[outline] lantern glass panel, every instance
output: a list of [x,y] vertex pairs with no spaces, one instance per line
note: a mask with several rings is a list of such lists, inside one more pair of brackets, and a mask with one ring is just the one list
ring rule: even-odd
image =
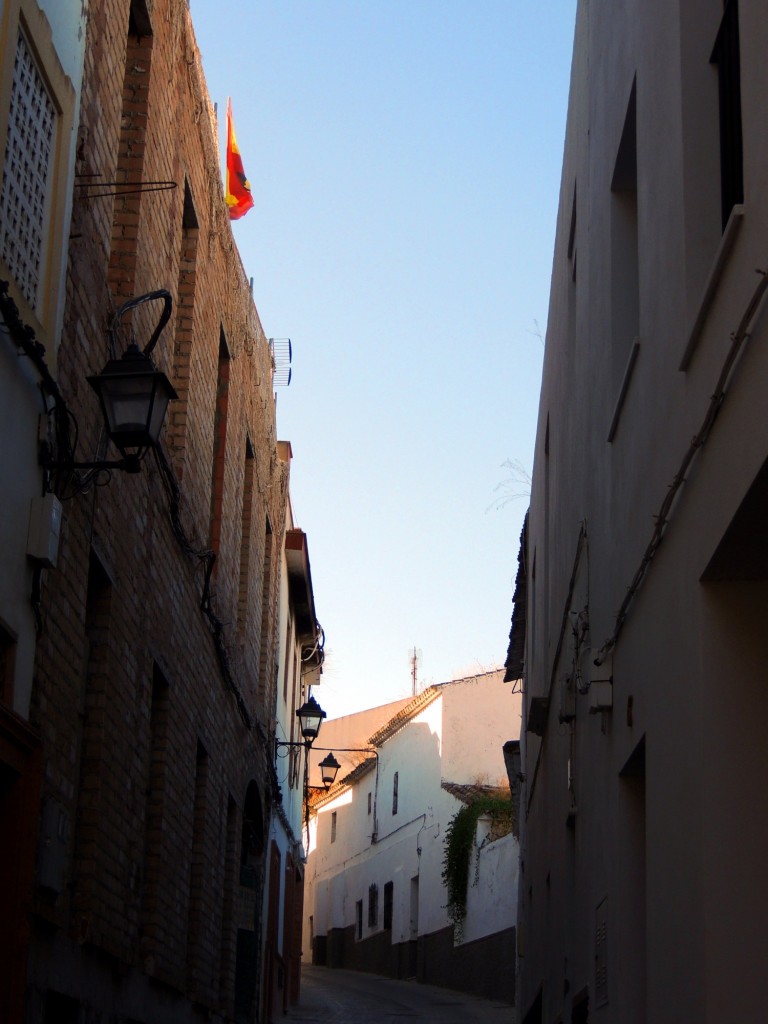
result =
[[318,735],[322,721],[326,717],[325,713],[314,698],[315,697],[311,697],[296,713],[299,719],[302,735],[305,740],[312,742]]
[[[126,445],[147,443],[148,425],[152,418],[154,404],[155,380],[152,374],[140,376],[121,375],[101,380],[101,395],[110,436]],[[135,441],[130,439],[135,436],[139,439]]]

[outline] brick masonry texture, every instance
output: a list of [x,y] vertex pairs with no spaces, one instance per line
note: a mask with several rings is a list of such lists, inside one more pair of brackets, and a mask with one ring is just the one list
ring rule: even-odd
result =
[[[129,298],[164,287],[173,296],[174,314],[152,354],[181,396],[171,407],[160,441],[180,487],[182,527],[195,549],[217,548],[211,607],[221,624],[232,679],[247,712],[248,726],[221,670],[210,627],[201,609],[205,565],[181,547],[170,525],[168,489],[151,454],[138,476],[114,472],[109,483],[66,500],[58,568],[45,574],[32,716],[44,742],[43,805],[61,810],[62,881],[37,887],[28,992],[28,1020],[42,1020],[50,989],[85,1006],[88,1021],[157,1020],[225,1020],[234,1013],[237,884],[243,807],[248,784],[255,781],[266,822],[272,797],[270,734],[274,701],[279,553],[283,535],[289,465],[277,456],[270,352],[230,230],[222,189],[214,121],[185,1],[90,0],[76,173],[101,182],[174,181],[177,188],[127,197],[76,198],[72,219],[65,317],[58,355],[59,384],[79,424],[80,460],[106,454],[98,403],[85,379],[122,351],[132,332],[142,348],[160,313],[159,303],[146,304],[124,319],[118,353],[109,351],[108,327],[118,306]],[[220,340],[229,352],[225,431],[215,438]],[[152,35],[131,32],[130,7],[150,18]],[[39,878],[53,854],[41,848]]]

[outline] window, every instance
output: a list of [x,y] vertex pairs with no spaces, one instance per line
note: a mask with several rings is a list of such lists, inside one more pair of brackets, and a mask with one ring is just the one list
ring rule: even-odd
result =
[[236,803],[231,794],[227,794],[227,804],[225,832],[222,911],[221,926],[222,945],[219,966],[219,987],[220,999],[226,1000],[231,973],[234,963],[235,950],[233,940],[236,909],[236,894],[239,865],[238,860],[238,812]]
[[585,989],[574,997],[571,1015],[571,1024],[588,1024],[589,1018],[589,1000],[588,991]]
[[371,928],[376,927],[378,922],[378,888],[375,883],[369,886],[368,899],[368,926]]
[[363,900],[356,901],[356,936],[358,940],[362,939],[363,931]]
[[158,664],[153,663],[149,715],[149,752],[146,797],[144,855],[144,888],[142,906],[143,919],[142,930],[148,941],[153,942],[158,931],[156,922],[160,917],[160,907],[163,899],[164,865],[168,863],[165,842],[167,836],[163,826],[167,812],[171,707],[169,684]]
[[[21,317],[35,329],[41,343],[53,348],[64,299],[64,268],[68,254],[64,225],[68,218],[73,188],[75,133],[73,129],[76,94],[81,79],[86,14],[73,15],[72,45],[60,49],[36,3],[23,0],[2,3],[0,42],[0,65],[4,70],[0,84],[0,162],[3,168],[0,189],[0,276],[9,280],[11,297],[16,301]],[[75,42],[77,27],[84,31]]]
[[371,792],[368,792],[367,797],[367,812],[369,816],[371,814],[372,806],[372,796]]
[[[223,330],[220,329],[214,433],[209,543],[213,551],[218,555],[220,551],[223,517],[224,477],[225,473],[230,369],[230,356]],[[215,573],[217,563],[213,566]]]
[[181,480],[184,467],[181,458],[185,445],[191,373],[199,227],[189,183],[185,178],[177,284],[176,313],[172,380],[178,396],[169,417],[169,435],[173,454],[179,457],[177,472]]
[[0,205],[0,252],[24,297],[32,308],[36,307],[40,287],[44,237],[46,232],[46,211],[56,127],[56,109],[21,28],[17,37]]
[[337,812],[333,811],[331,815],[331,843],[334,843],[336,841],[337,827]]
[[637,175],[636,85],[633,83],[615,163],[611,187],[611,378],[616,401],[608,433],[608,441],[613,441],[639,348],[638,338],[640,326],[639,251]]
[[383,926],[385,930],[392,930],[393,908],[393,882],[390,881],[385,884],[384,889],[383,916]]
[[270,640],[273,604],[273,583],[274,535],[268,514],[265,520],[262,553],[262,572],[261,589],[259,663],[258,697],[263,706],[270,706],[270,687],[272,652]]
[[205,916],[205,886],[210,874],[210,866],[207,861],[205,845],[206,827],[206,816],[209,764],[208,754],[198,739],[195,767],[192,830],[187,939],[187,970],[192,979],[202,968],[204,961],[204,954],[202,944]]
[[723,16],[711,58],[711,63],[717,66],[718,76],[720,127],[721,204],[723,231],[726,227],[733,206],[743,202],[743,157],[740,86],[740,48],[737,0],[726,0]]
[[[123,102],[115,181],[121,185],[129,185],[141,181],[144,176],[144,160],[149,108],[149,90],[153,42],[152,28],[145,0],[131,0],[126,48],[123,87]],[[136,291],[136,272],[138,249],[138,226],[141,213],[142,193],[125,188],[124,193],[115,197],[113,211],[112,243],[109,270],[109,284],[119,303],[132,298]]]
[[398,795],[399,773],[395,771],[393,779],[393,791],[392,814],[396,815],[398,811]]
[[[249,589],[251,574],[252,532],[255,471],[255,457],[250,438],[246,437],[244,464],[243,497],[241,520],[241,535],[237,622],[238,633],[242,638],[246,631],[249,607]],[[289,648],[289,638],[286,642],[286,652]]]
[[16,647],[16,640],[12,633],[0,623],[0,701],[12,704],[15,663]]

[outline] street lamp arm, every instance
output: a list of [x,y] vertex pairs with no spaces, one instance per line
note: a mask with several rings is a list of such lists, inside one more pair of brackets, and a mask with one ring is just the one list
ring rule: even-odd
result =
[[[380,761],[378,751],[375,747],[357,748],[329,748],[313,747],[314,750],[329,753],[329,758],[333,758],[335,752],[350,753],[363,753],[372,755],[375,759],[375,776],[373,810],[373,826],[372,843],[376,843],[378,833],[377,810],[379,777]],[[333,775],[335,781],[336,771]]]
[[121,318],[129,311],[147,302],[162,299],[164,303],[164,307],[155,329],[152,335],[142,351],[147,356],[153,349],[163,329],[170,318],[172,310],[172,297],[166,289],[159,289],[126,301],[116,312],[110,327],[110,338],[116,352],[117,348],[117,331]]

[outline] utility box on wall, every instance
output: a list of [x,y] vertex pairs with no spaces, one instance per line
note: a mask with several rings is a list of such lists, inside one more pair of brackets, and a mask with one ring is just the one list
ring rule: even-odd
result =
[[40,497],[36,497],[31,500],[27,545],[27,555],[42,566],[55,569],[57,563],[59,542],[62,522],[62,504],[52,492]]

